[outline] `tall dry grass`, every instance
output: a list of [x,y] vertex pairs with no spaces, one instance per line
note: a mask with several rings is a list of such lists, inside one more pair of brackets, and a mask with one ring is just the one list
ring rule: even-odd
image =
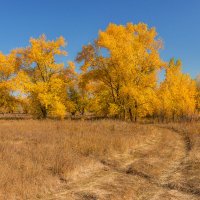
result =
[[[32,120],[0,120],[0,199],[5,200],[48,199],[110,199],[114,200],[145,199],[174,199],[193,199],[192,193],[189,188],[200,189],[200,127],[199,123],[156,125],[143,125],[130,123],[119,121],[103,120],[95,121],[60,121],[46,120],[42,121]],[[191,149],[187,149],[187,140],[186,135],[189,139]],[[56,198],[47,198],[56,193]],[[173,188],[177,193],[172,194]],[[185,190],[181,192],[181,187]],[[61,198],[62,194],[66,197]],[[76,197],[72,197],[75,193]]]
[[1,199],[29,199],[38,198],[55,190],[71,179],[76,179],[81,176],[87,176],[92,170],[102,167],[100,160],[128,151],[139,139],[139,134],[141,135],[140,140],[149,131],[146,127],[123,122],[107,121],[84,122],[82,121],[38,121],[32,120],[14,121],[0,120],[0,191]]
[[164,126],[171,129],[182,136],[182,138],[185,143],[185,155],[186,155],[182,162],[180,167],[178,168],[176,173],[171,177],[171,181],[176,184],[189,190],[191,189],[191,190],[195,188],[199,194],[199,200],[200,198],[200,123],[196,122],[189,122],[191,123],[185,122],[187,123],[172,123]]

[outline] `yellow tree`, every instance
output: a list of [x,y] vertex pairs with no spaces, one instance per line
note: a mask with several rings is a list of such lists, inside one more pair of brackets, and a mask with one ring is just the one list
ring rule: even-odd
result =
[[31,38],[30,41],[30,46],[26,47],[27,48],[18,49],[17,53],[21,61],[20,71],[16,80],[17,84],[20,86],[24,93],[28,98],[31,105],[31,109],[33,114],[40,118],[45,118],[48,116],[63,118],[66,114],[67,91],[67,87],[72,77],[73,71],[74,69],[70,66],[66,68],[64,67],[64,63],[60,63],[56,62],[57,56],[64,56],[68,53],[62,49],[66,44],[64,39],[62,36],[54,41],[50,41],[46,39],[47,38],[43,35],[37,39]]
[[90,97],[90,91],[88,86],[89,86],[84,79],[84,75],[83,77],[82,74],[76,74],[76,78],[72,85],[71,86],[68,91],[68,96],[71,101],[73,104],[73,109],[71,109],[71,112],[72,116],[75,116],[76,113],[79,113],[83,119],[86,111],[87,111],[90,104],[90,100],[89,95]]
[[14,77],[15,77],[18,70],[19,66],[20,63],[18,58],[16,56],[15,51],[11,51],[11,53],[7,55],[4,55],[4,54],[0,52],[0,108],[2,112],[10,112],[14,111],[16,104],[17,101],[14,95],[13,96],[14,89],[12,86],[12,81]]
[[181,61],[179,60],[175,61],[174,59],[171,59],[166,69],[166,75],[165,80],[161,83],[159,92],[160,106],[160,115],[164,118],[165,118],[169,120],[174,119],[172,120],[183,119],[184,117],[191,116],[195,111],[195,105],[196,87],[195,83],[188,74],[183,74],[181,71]]
[[196,101],[196,107],[198,112],[200,112],[200,75],[198,75],[196,79],[197,90]]
[[98,37],[93,44],[83,46],[82,50],[77,57],[77,61],[83,63],[82,68],[85,78],[88,82],[90,84],[94,86],[93,99],[96,104],[97,111],[103,112],[105,115],[109,115],[137,121],[137,117],[142,117],[153,113],[153,102],[156,98],[155,89],[157,82],[157,72],[164,64],[159,55],[159,50],[162,46],[162,42],[157,38],[157,34],[155,28],[148,28],[147,24],[140,23],[136,25],[129,23],[124,26],[122,25],[110,24],[105,31],[100,31]]

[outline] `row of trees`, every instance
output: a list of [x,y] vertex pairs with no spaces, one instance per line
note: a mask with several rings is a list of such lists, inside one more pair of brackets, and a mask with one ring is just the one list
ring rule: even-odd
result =
[[[66,42],[62,36],[54,41],[48,41],[44,35],[37,39],[30,38],[30,45],[24,48],[12,50],[9,55],[0,54],[0,106],[1,112],[14,112],[21,111],[30,113],[39,118],[53,117],[64,118],[68,112],[74,115],[77,113],[82,116],[88,113],[98,116],[119,118],[121,119],[135,121],[139,118],[149,117],[158,118],[163,120],[180,119],[197,115],[200,109],[200,88],[198,79],[193,81],[190,76],[181,72],[181,60],[171,59],[169,63],[164,62],[160,57],[159,51],[163,46],[162,41],[157,38],[156,30],[142,23],[135,25],[128,23],[126,26],[110,24],[105,31],[100,31],[97,39],[91,44],[82,47],[82,51],[78,53],[76,61],[81,67],[77,69],[74,62],[70,62],[66,65],[58,62],[58,56],[66,56],[67,52],[64,49]],[[165,78],[161,83],[158,78],[160,70],[165,70]]]

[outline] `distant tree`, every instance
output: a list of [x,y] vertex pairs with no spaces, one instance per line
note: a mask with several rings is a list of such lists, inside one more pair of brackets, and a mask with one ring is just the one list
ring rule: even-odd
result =
[[200,112],[200,73],[196,78],[197,89],[196,102],[197,111]]
[[166,68],[166,75],[165,80],[161,83],[159,92],[158,97],[159,95],[160,104],[159,108],[160,114],[163,118],[170,120],[172,119],[173,120],[182,119],[185,117],[190,116],[195,113],[195,103],[196,87],[195,83],[188,74],[183,74],[181,71],[181,61],[179,60],[175,61],[174,59],[171,59],[167,67]]
[[20,63],[19,60],[16,55],[15,51],[13,49],[10,54],[6,55],[0,52],[0,112],[4,112],[2,113],[9,112],[13,112],[15,109],[16,105],[15,101],[16,101],[15,97],[13,94],[15,88],[14,88],[12,83],[13,77],[14,79],[19,68]]
[[68,96],[71,101],[73,104],[73,106],[71,112],[71,113],[74,117],[76,113],[80,113],[78,114],[83,118],[84,118],[85,112],[88,111],[89,103],[90,99],[89,98],[89,92],[87,87],[83,79],[81,74],[77,74],[76,79],[76,80],[73,85],[72,84],[68,91]]

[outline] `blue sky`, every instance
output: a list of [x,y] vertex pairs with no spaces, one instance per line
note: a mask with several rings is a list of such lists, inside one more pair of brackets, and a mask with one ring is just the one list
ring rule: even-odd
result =
[[200,73],[200,0],[110,0],[15,0],[0,0],[0,51],[7,53],[13,48],[26,46],[30,37],[37,37],[42,34],[46,34],[49,39],[54,39],[61,35],[65,37],[68,42],[67,50],[68,54],[67,60],[73,60],[78,52],[81,50],[82,45],[86,44],[96,38],[99,29],[104,30],[110,22],[118,24],[145,22],[151,27],[156,27],[159,37],[163,39],[165,48],[161,51],[162,58],[167,62],[171,57],[180,58],[183,64],[183,72],[190,73],[193,78]]

